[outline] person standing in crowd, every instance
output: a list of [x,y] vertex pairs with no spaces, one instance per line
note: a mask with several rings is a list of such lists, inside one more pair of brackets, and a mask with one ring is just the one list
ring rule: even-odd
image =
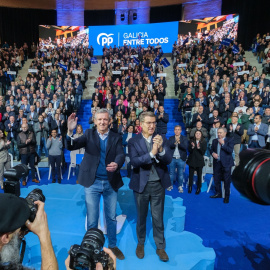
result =
[[248,128],[247,135],[249,135],[249,140],[248,147],[251,148],[261,148],[265,147],[265,138],[268,133],[268,128],[267,124],[262,123],[262,116],[260,115],[256,115],[254,118],[254,124],[250,124]]
[[5,168],[7,170],[11,168],[11,159],[9,154],[8,151],[11,142],[6,139],[5,133],[1,130],[0,131],[0,185],[1,189],[3,189],[3,185],[4,177],[3,178]]
[[49,153],[49,163],[51,167],[52,179],[52,183],[55,183],[56,181],[56,170],[57,168],[57,172],[58,182],[60,185],[61,181],[61,175],[62,177],[61,170],[61,161],[62,149],[63,145],[62,143],[62,139],[61,135],[59,139],[57,136],[57,132],[56,130],[52,130],[51,132],[51,136],[47,139],[47,143],[46,146]]
[[203,168],[205,164],[204,159],[204,155],[206,151],[207,147],[207,143],[203,136],[202,132],[198,130],[196,130],[194,138],[190,141],[189,145],[188,150],[190,154],[187,160],[187,164],[189,165],[189,184],[188,193],[191,193],[192,191],[194,173],[196,170],[198,179],[197,182],[197,188],[195,193],[196,195],[200,194],[201,190],[202,180],[202,168]]
[[38,121],[34,126],[34,130],[36,138],[37,150],[37,154],[41,157],[42,152],[43,148],[45,152],[45,156],[48,157],[48,151],[46,147],[46,141],[48,137],[49,127],[47,122],[45,122],[42,115],[39,115],[38,120]]
[[[20,155],[21,155],[21,160],[22,164],[24,164],[28,166],[28,164],[30,165],[32,180],[32,182],[37,183],[40,181],[35,178],[35,157],[36,149],[35,151],[36,145],[36,141],[35,134],[32,132],[28,130],[28,124],[23,123],[21,127],[23,129],[22,130],[18,135],[17,141]],[[23,180],[22,185],[26,187],[26,176]]]
[[[70,159],[71,159],[70,163],[72,164],[76,164],[76,155],[79,154],[83,154],[85,153],[85,149],[83,146],[82,148],[75,150],[71,151],[70,154]],[[82,136],[83,134],[83,129],[81,125],[77,125],[76,130],[76,132],[73,137],[75,139]],[[76,165],[76,175],[78,175],[78,166],[80,165]],[[77,181],[76,181],[77,183],[79,182]]]
[[169,121],[169,115],[164,111],[164,107],[163,106],[159,106],[159,112],[156,116],[157,128],[157,133],[161,135],[166,135],[167,131],[167,124]]
[[78,182],[84,187],[87,212],[87,229],[98,227],[99,209],[100,196],[103,194],[105,214],[107,225],[107,232],[109,244],[109,247],[118,259],[122,260],[125,258],[121,250],[116,246],[117,242],[116,235],[116,227],[117,223],[116,218],[117,192],[120,187],[124,185],[120,173],[120,169],[124,163],[125,157],[122,145],[122,139],[120,135],[109,130],[109,127],[111,119],[107,109],[101,109],[95,112],[95,121],[96,129],[87,129],[83,135],[75,139],[73,137],[73,131],[77,125],[77,119],[75,113],[71,114],[68,119],[68,132],[66,137],[67,149],[71,151],[84,147],[86,152],[82,161],[78,177]]
[[225,203],[229,203],[230,192],[231,174],[231,170],[234,163],[232,155],[234,147],[234,139],[231,137],[226,137],[227,129],[222,127],[218,129],[218,138],[213,140],[212,145],[210,152],[213,157],[213,167],[214,177],[215,189],[216,193],[209,198],[222,198],[221,181],[224,180],[225,197],[223,201]]
[[228,136],[233,137],[234,141],[234,145],[235,161],[235,166],[238,166],[240,161],[239,159],[239,155],[241,143],[241,137],[243,134],[243,129],[242,125],[238,123],[238,117],[236,116],[232,116],[231,119],[231,124],[229,124],[227,125],[227,129],[229,132]]
[[156,252],[161,261],[168,261],[169,258],[165,250],[166,244],[164,236],[164,226],[163,219],[165,196],[165,190],[171,186],[170,178],[167,165],[171,163],[172,157],[172,152],[166,139],[165,136],[155,134],[156,118],[153,112],[145,112],[140,115],[140,122],[143,132],[128,141],[128,152],[133,170],[129,187],[133,190],[137,209],[137,223],[136,228],[138,243],[136,250],[136,256],[141,260],[144,256],[144,246],[146,234],[146,220],[148,212],[149,203],[150,203],[152,216],[154,240],[157,248]]
[[182,135],[181,136],[182,128],[179,124],[174,127],[174,131],[175,135],[170,137],[169,140],[170,147],[173,152],[173,158],[171,163],[170,164],[170,173],[171,187],[169,187],[169,189],[173,190],[173,183],[175,179],[175,169],[177,169],[177,176],[176,178],[178,187],[178,191],[183,194],[183,189],[182,184],[183,186],[184,172],[185,164],[187,156],[188,141],[186,137]]
[[130,159],[128,155],[128,141],[132,138],[136,136],[136,134],[134,132],[134,127],[133,125],[129,125],[127,128],[127,132],[123,134],[122,139],[122,144],[124,148],[124,152],[126,157],[125,160],[127,167],[127,177],[130,178],[131,176],[131,166]]
[[30,107],[30,113],[28,113],[27,117],[28,125],[31,125],[33,128],[33,126],[37,121],[38,123],[38,114],[39,113],[35,112],[35,107],[36,106],[32,105]]
[[250,106],[247,110],[246,114],[244,114],[240,117],[243,128],[243,134],[241,139],[241,143],[244,144],[248,144],[249,138],[248,134],[247,136],[247,131],[250,124],[253,124],[254,119],[254,115],[253,110]]
[[123,135],[128,132],[127,118],[125,117],[122,118],[122,122],[119,126],[118,129],[118,133],[121,135]]
[[13,160],[15,159],[15,155],[17,157],[17,161],[19,161],[20,160],[19,155],[17,143],[18,125],[18,124],[19,123],[15,122],[15,118],[13,115],[9,117],[9,120],[5,121],[5,126],[7,134],[7,140],[11,142],[10,147],[10,151],[13,156]]
[[74,87],[76,95],[75,93],[75,107],[78,111],[79,110],[81,103],[83,93],[83,89],[82,85],[78,79],[76,79]]
[[[218,129],[219,129],[221,125],[220,122],[216,122],[212,124],[214,125],[213,126],[210,130],[210,135],[209,144],[208,148],[209,146],[209,151],[210,153],[210,148],[211,150],[213,140],[218,138]],[[213,158],[212,155],[210,155],[209,160],[209,167],[212,167],[213,162]]]

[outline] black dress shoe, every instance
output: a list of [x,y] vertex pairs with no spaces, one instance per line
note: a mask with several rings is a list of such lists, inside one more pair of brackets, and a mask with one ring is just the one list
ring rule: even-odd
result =
[[192,191],[192,186],[189,186],[188,189],[188,193],[191,193]]
[[223,202],[227,204],[228,202],[229,204],[229,197],[225,197],[223,201]]
[[195,193],[196,195],[200,194],[201,190],[201,189],[202,188],[198,187]]
[[143,259],[144,257],[144,245],[138,244],[136,250],[136,255],[139,259]]
[[54,179],[53,178],[52,183],[56,183],[56,180]]
[[222,198],[221,194],[217,193],[214,195],[210,196],[210,198]]

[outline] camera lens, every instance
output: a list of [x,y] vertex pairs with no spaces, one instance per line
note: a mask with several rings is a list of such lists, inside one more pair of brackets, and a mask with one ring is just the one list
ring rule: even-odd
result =
[[235,187],[239,192],[253,201],[257,203],[264,204],[270,204],[270,151],[263,149],[250,149],[240,152],[240,164],[234,170],[232,176],[233,183]]
[[94,228],[92,228],[87,231],[82,241],[81,246],[85,248],[88,248],[93,249],[96,254],[100,252],[101,251],[103,247],[105,242],[105,238],[102,231],[98,229]]
[[35,201],[40,201],[45,202],[45,196],[43,194],[41,189],[33,189],[35,190],[31,191],[25,199],[26,200],[28,205],[30,209],[31,214],[29,218],[30,221],[33,222],[35,218],[37,210],[37,205],[34,204]]

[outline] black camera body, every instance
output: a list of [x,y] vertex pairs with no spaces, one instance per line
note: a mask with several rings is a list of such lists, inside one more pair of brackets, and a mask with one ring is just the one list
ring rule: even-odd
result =
[[108,269],[109,256],[102,250],[105,240],[103,233],[98,229],[92,228],[87,231],[82,241],[81,245],[73,245],[70,250],[70,266],[69,264],[70,269],[83,270],[89,270],[87,269],[95,270],[97,262],[102,263],[103,269]]
[[[28,175],[29,170],[27,166],[24,164],[19,164],[12,168],[6,171],[5,170],[4,177],[8,179],[4,182],[4,192],[13,194],[19,197],[20,195],[20,179]],[[40,201],[45,202],[45,197],[42,192],[42,190],[37,188],[33,190],[29,193],[25,199],[28,205],[30,210],[30,214],[29,221],[33,222],[36,216],[37,211],[38,209],[37,205],[34,204],[34,202],[39,200]],[[26,229],[26,227],[22,229]]]
[[20,195],[20,179],[27,176],[29,171],[28,167],[24,164],[20,164],[4,172],[4,176],[7,180],[4,183],[4,192],[13,194],[19,197]]

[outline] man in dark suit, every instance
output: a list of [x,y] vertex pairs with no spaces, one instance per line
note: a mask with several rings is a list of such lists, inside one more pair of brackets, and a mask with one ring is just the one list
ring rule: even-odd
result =
[[164,107],[163,106],[159,106],[159,112],[156,116],[157,128],[157,133],[161,135],[165,135],[167,132],[167,125],[169,121],[169,115],[164,111]]
[[85,195],[87,211],[87,229],[98,227],[99,209],[100,196],[103,195],[109,245],[109,247],[118,259],[124,259],[124,256],[120,249],[116,246],[116,227],[117,223],[116,218],[117,190],[123,185],[120,170],[125,160],[125,156],[122,146],[122,139],[120,135],[113,132],[109,131],[110,115],[106,109],[101,109],[96,111],[94,120],[97,128],[95,129],[87,129],[83,136],[75,139],[72,138],[74,129],[76,129],[77,123],[77,119],[74,112],[68,117],[68,132],[66,137],[67,147],[68,150],[74,150],[82,148],[85,148],[85,155],[80,167],[78,178],[78,183],[85,187]]
[[198,113],[196,113],[193,115],[192,122],[192,127],[195,127],[197,122],[199,121],[202,122],[203,127],[207,129],[208,129],[208,124],[209,118],[205,112],[204,114],[204,108],[203,106],[199,106]]
[[221,103],[219,107],[219,111],[221,116],[222,116],[224,123],[228,122],[227,121],[230,117],[235,108],[234,103],[234,102],[230,100],[230,97],[226,96],[228,97],[225,97],[224,103]]
[[165,251],[165,247],[166,245],[164,235],[163,212],[164,214],[165,189],[168,189],[171,185],[170,178],[167,165],[171,163],[172,157],[172,152],[170,149],[169,144],[164,135],[156,135],[155,130],[156,122],[156,118],[153,112],[145,112],[140,115],[140,123],[142,128],[142,132],[128,141],[128,151],[133,171],[129,186],[134,192],[137,209],[137,224],[136,228],[138,241],[136,252],[137,257],[141,259],[144,257],[144,245],[146,234],[146,221],[149,203],[151,206],[154,239],[157,247],[156,253],[162,261],[168,261],[169,259]]
[[223,201],[225,203],[229,203],[230,190],[231,176],[231,169],[234,164],[233,157],[232,159],[232,154],[234,147],[234,139],[229,137],[226,138],[227,130],[226,128],[218,128],[218,138],[213,140],[212,145],[210,152],[213,157],[213,164],[214,178],[216,194],[209,198],[222,198],[221,184],[221,180],[225,181],[224,182],[225,193],[225,197]]
[[239,155],[241,143],[241,137],[243,134],[243,128],[241,124],[239,123],[238,122],[238,117],[236,116],[232,116],[231,119],[232,123],[231,123],[227,125],[228,135],[229,137],[233,137],[234,141],[234,145],[235,161],[235,165],[238,166],[239,164]]
[[13,159],[15,159],[15,155],[17,157],[17,161],[19,161],[19,154],[17,144],[17,135],[19,131],[18,128],[18,124],[15,120],[15,118],[12,114],[12,116],[10,116],[9,120],[5,121],[5,128],[7,133],[7,140],[11,142],[10,145],[11,154],[13,155]]

